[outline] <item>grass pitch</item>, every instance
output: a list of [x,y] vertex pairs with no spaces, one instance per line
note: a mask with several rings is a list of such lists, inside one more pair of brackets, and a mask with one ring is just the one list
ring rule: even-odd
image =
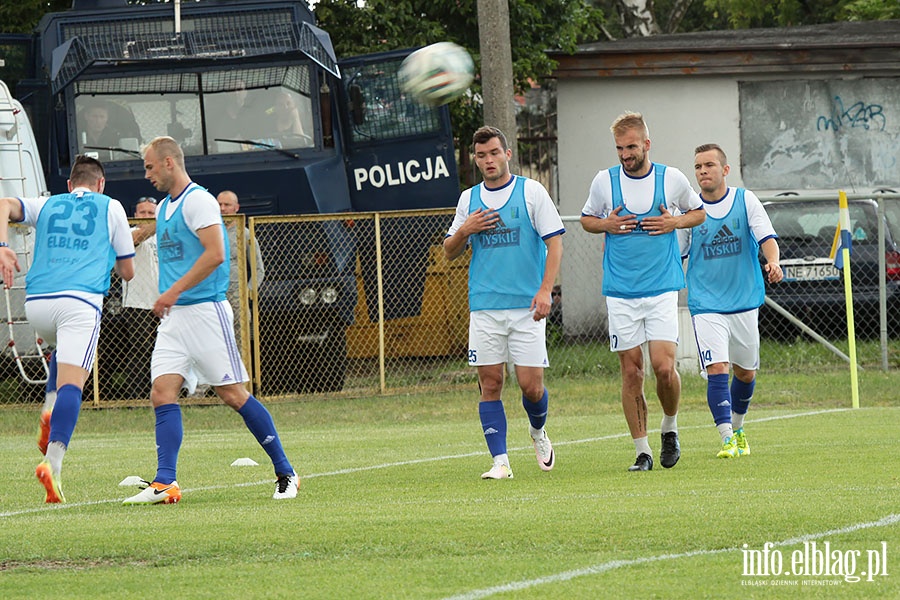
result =
[[[490,461],[479,427],[475,394],[305,401],[270,406],[288,454],[303,478],[298,500],[274,502],[271,464],[236,414],[224,407],[185,407],[185,437],[178,477],[185,496],[179,505],[124,507],[120,501],[134,492],[116,485],[127,475],[154,476],[155,462],[152,409],[84,411],[64,464],[63,483],[67,506],[43,505],[43,490],[32,474],[40,458],[33,441],[38,411],[3,412],[0,439],[0,598],[416,598],[762,598],[792,596],[831,598],[900,598],[900,481],[894,449],[900,415],[893,382],[882,387],[881,397],[850,411],[846,392],[811,396],[801,392],[815,387],[793,380],[801,395],[775,393],[787,385],[764,374],[745,428],[753,454],[737,461],[714,458],[720,445],[698,379],[687,378],[679,422],[683,455],[676,468],[629,474],[634,452],[618,403],[616,380],[551,385],[551,414],[547,428],[557,452],[557,468],[546,474],[536,464],[519,398],[506,393],[513,481],[481,481]],[[815,542],[820,552],[826,543],[843,574],[794,576],[792,557]],[[868,570],[874,553],[887,558],[885,572],[848,582],[850,560],[858,550],[853,576]],[[647,381],[652,426],[658,426],[661,410]],[[241,456],[255,459],[260,467],[230,467]],[[658,457],[659,432],[652,432],[651,445]],[[770,573],[762,574],[762,552],[770,541],[765,561]],[[776,555],[782,559],[780,574],[773,574]],[[747,557],[757,561],[748,574]]]

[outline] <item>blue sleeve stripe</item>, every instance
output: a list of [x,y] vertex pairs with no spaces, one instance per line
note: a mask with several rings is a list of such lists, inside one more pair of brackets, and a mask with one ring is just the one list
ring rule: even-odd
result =
[[18,221],[15,222],[20,223],[21,223],[25,221],[27,217],[26,211],[25,204],[21,197],[16,197],[16,198],[19,202],[21,206],[22,212],[22,219]]

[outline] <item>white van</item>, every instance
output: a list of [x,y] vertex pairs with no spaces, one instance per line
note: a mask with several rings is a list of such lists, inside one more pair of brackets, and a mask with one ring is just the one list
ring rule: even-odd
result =
[[35,138],[28,117],[20,103],[12,97],[6,84],[0,80],[0,172],[4,173],[0,181],[0,193],[1,197],[20,196],[39,196],[48,192]]
[[[12,97],[6,84],[0,80],[0,176],[0,197],[34,197],[49,194],[34,135],[28,117],[21,104]],[[18,253],[21,271],[16,277],[12,288],[0,292],[0,318],[10,323],[7,328],[0,329],[0,342],[6,335],[15,345],[3,344],[3,359],[14,359],[18,356],[39,359],[42,351],[33,329],[25,322],[24,301],[25,274],[31,262],[34,240],[34,229],[12,225],[9,232],[10,246]],[[45,377],[39,360],[17,362],[26,380],[38,381]]]

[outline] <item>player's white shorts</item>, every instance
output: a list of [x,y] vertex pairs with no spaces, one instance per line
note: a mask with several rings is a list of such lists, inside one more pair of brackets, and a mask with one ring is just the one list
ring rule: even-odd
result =
[[173,306],[168,316],[161,320],[151,360],[151,381],[164,374],[179,374],[190,384],[195,374],[199,383],[217,386],[245,382],[250,379],[243,363],[235,340],[232,309],[227,301],[216,302],[206,302],[184,306]]
[[735,364],[747,370],[757,370],[759,366],[759,350],[758,309],[732,314],[703,313],[693,316],[692,319],[699,356],[701,372],[705,373],[707,364],[722,363],[730,363]]
[[85,300],[74,297],[50,297],[29,299],[25,303],[26,317],[39,336],[50,345],[56,346],[56,358],[58,363],[78,366],[88,371],[92,369],[100,331],[101,313],[99,309]]
[[607,297],[610,346],[611,351],[624,351],[638,346],[647,341],[665,341],[678,342],[678,291],[671,291],[656,296],[641,298],[623,298]]
[[545,336],[546,320],[534,321],[531,309],[521,309],[489,310],[474,311],[470,313],[468,362],[471,366],[486,366],[510,362],[516,365],[530,367],[549,367]]

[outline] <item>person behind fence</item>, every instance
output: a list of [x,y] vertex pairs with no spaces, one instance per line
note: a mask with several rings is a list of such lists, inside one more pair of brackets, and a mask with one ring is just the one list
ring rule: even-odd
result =
[[[230,281],[227,293],[228,300],[232,307],[236,318],[241,314],[240,299],[237,234],[236,224],[232,222],[226,224],[230,248]],[[248,292],[256,288],[254,283],[261,284],[264,278],[265,272],[264,265],[258,243],[254,239],[251,244],[249,227],[244,229],[245,252],[244,256],[245,260]],[[223,216],[238,214],[240,207],[236,193],[230,190],[226,190],[219,193],[216,198],[220,211]],[[255,262],[256,268],[256,281],[254,282],[251,267],[251,261]]]
[[158,467],[154,479],[139,493],[125,500],[125,505],[169,504],[181,501],[182,493],[176,479],[177,461],[183,438],[182,414],[178,401],[180,389],[195,376],[199,382],[212,385],[221,400],[241,415],[247,427],[271,459],[276,474],[275,500],[296,498],[300,479],[285,454],[271,414],[244,386],[249,378],[235,343],[233,313],[225,297],[229,279],[229,248],[224,224],[215,197],[192,181],[185,169],[183,150],[172,137],[156,137],[143,150],[145,176],[158,191],[168,194],[157,207],[156,232],[159,256],[159,295],[152,309],[161,320],[152,356],[150,400],[154,408]]
[[507,420],[501,396],[506,363],[512,360],[522,395],[522,403],[530,422],[529,429],[540,470],[549,471],[555,466],[555,453],[545,429],[548,411],[548,392],[543,383],[543,369],[549,366],[546,343],[546,320],[552,305],[551,292],[560,268],[564,227],[554,204],[546,190],[539,182],[510,173],[508,162],[512,155],[505,136],[498,128],[486,126],[477,130],[473,137],[476,164],[484,179],[483,183],[462,192],[453,222],[444,241],[445,255],[450,260],[459,257],[469,244],[473,250],[469,270],[469,298],[470,316],[468,362],[476,367],[481,393],[479,411],[483,432],[494,464],[481,476],[484,480],[513,478],[507,451]]
[[681,384],[676,367],[676,351],[678,340],[678,292],[685,284],[676,229],[685,229],[700,224],[705,217],[701,202],[682,171],[650,161],[650,140],[648,127],[640,113],[626,112],[615,119],[611,128],[620,165],[599,171],[591,183],[588,197],[582,211],[581,224],[586,232],[604,234],[602,290],[607,299],[610,349],[618,354],[622,381],[622,406],[635,448],[636,460],[628,471],[650,471],[653,465],[653,454],[648,442],[648,409],[644,393],[644,362],[642,344],[647,342],[650,361],[657,380],[657,395],[662,406],[660,463],[666,468],[674,467],[680,457],[677,421]]
[[47,390],[47,397],[55,396],[55,404],[44,409],[50,412],[49,419],[42,418],[38,444],[45,457],[34,473],[45,489],[47,503],[65,503],[61,482],[61,468],[80,413],[83,387],[93,364],[100,328],[103,298],[110,286],[110,273],[113,266],[124,281],[131,280],[134,274],[134,248],[125,211],[118,201],[104,195],[105,175],[103,165],[93,157],[77,156],[71,169],[67,193],[37,198],[3,198],[0,202],[0,269],[5,284],[9,287],[19,266],[16,254],[8,245],[8,222],[21,222],[36,229],[33,260],[26,277],[25,315],[40,336],[50,345],[57,347],[52,355]]
[[[158,294],[158,261],[155,222],[141,222],[132,228],[132,238],[135,245],[135,274],[132,281],[123,283],[122,297],[123,315],[126,324],[130,348],[127,366],[129,397],[136,398],[148,398],[150,390],[149,378],[152,350],[155,342],[156,332],[159,321],[152,309]],[[157,201],[154,197],[141,197],[135,205],[134,217],[146,219],[155,218]]]
[[[758,309],[765,299],[763,272],[770,283],[781,282],[783,275],[779,262],[780,254],[776,233],[763,206],[755,194],[749,190],[727,186],[726,177],[730,170],[725,153],[718,144],[705,144],[696,148],[694,166],[700,193],[707,215],[705,222],[689,230],[687,278],[688,306],[691,313],[701,368],[707,379],[707,401],[722,442],[717,458],[733,458],[749,455],[750,448],[742,426],[752,398],[759,361]],[[760,248],[767,263],[760,269],[758,254]],[[734,373],[729,385],[729,370]]]

